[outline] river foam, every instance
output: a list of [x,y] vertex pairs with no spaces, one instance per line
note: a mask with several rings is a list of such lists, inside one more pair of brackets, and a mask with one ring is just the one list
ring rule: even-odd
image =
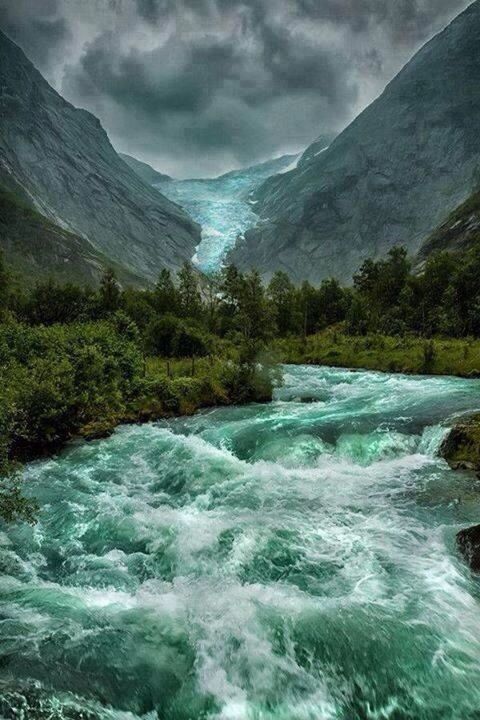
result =
[[31,464],[25,472],[28,489],[40,500],[39,524],[5,529],[1,537],[0,710],[6,717],[147,719],[184,720],[188,718],[315,720],[475,718],[480,706],[480,612],[478,583],[456,555],[453,536],[460,525],[478,520],[480,496],[471,475],[454,473],[436,454],[451,417],[477,406],[480,382],[448,378],[417,378],[309,367],[288,368],[273,404],[220,409],[166,422],[120,428],[112,438],[71,448],[55,459]]

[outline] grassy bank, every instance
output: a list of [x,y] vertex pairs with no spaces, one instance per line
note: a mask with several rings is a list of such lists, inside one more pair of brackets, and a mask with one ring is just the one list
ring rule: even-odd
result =
[[108,436],[120,423],[138,422],[191,413],[203,407],[266,401],[272,397],[272,369],[245,356],[239,348],[225,342],[217,342],[209,356],[199,359],[164,359],[144,356],[137,328],[124,314],[119,313],[106,320],[82,323],[30,326],[10,318],[0,325],[0,478],[0,516],[9,521],[19,517],[31,519],[35,510],[22,495],[18,486],[18,463],[51,454],[76,437],[91,439]]
[[239,365],[234,352],[222,347],[222,354],[198,359],[146,357],[144,361],[144,375],[137,392],[123,406],[120,411],[110,413],[107,417],[95,418],[81,426],[78,431],[78,436],[90,440],[108,436],[119,424],[130,423],[140,423],[182,415],[190,415],[203,408],[218,407],[251,402],[269,402],[272,398],[272,382],[273,368],[266,367],[253,370]]
[[313,364],[411,374],[452,375],[463,377],[480,377],[480,340],[467,338],[457,339],[436,338],[428,340],[412,336],[394,337],[373,334],[362,337],[346,335],[341,327],[328,329],[305,339],[287,338],[275,341],[273,345],[276,355],[281,362],[295,364]]

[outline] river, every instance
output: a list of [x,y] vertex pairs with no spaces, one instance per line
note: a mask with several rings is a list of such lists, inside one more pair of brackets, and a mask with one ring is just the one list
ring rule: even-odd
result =
[[24,475],[41,508],[38,525],[7,528],[0,534],[1,596],[0,649],[0,714],[8,718],[147,720],[218,718],[226,720],[382,720],[471,720],[480,718],[480,583],[456,553],[454,536],[458,529],[480,521],[480,485],[470,473],[455,473],[435,454],[449,422],[457,414],[480,406],[480,382],[451,378],[420,378],[310,367],[286,367],[284,384],[271,404],[218,409],[187,418],[119,429],[110,439],[71,447],[58,457],[29,465]]

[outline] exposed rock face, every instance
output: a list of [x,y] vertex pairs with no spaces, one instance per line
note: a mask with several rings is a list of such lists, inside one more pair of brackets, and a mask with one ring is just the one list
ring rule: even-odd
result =
[[456,535],[457,545],[460,551],[474,572],[480,572],[480,524],[461,531]]
[[332,274],[347,282],[364,258],[382,256],[394,245],[403,244],[416,253],[425,239],[453,209],[468,198],[479,182],[480,152],[480,0],[476,0],[470,7],[424,47],[387,87],[383,94],[370,106],[321,154],[309,153],[310,161],[284,176],[266,181],[256,193],[256,212],[261,216],[258,226],[249,231],[230,258],[242,267],[256,266],[267,276],[277,269],[284,269],[297,281],[307,278],[314,282]]
[[144,280],[128,271],[101,253],[86,239],[64,229],[38,212],[30,201],[18,189],[9,191],[0,188],[0,248],[10,269],[14,271],[19,279],[30,283],[50,276],[61,282],[72,282],[97,286],[106,267],[113,267],[120,282],[125,285],[144,285]]
[[467,251],[475,244],[480,242],[480,192],[475,192],[466,202],[461,204],[440,227],[436,229],[422,246],[418,258],[421,264],[431,255],[440,251],[458,252]]
[[145,182],[151,185],[172,180],[170,176],[160,173],[148,164],[141,161],[127,154],[122,153],[118,153],[124,162]]
[[155,278],[162,267],[177,268],[192,257],[200,238],[200,229],[183,210],[140,179],[116,154],[97,118],[83,110],[76,109],[55,92],[17,46],[0,31],[0,179],[12,178],[31,199],[41,213],[67,229],[88,239],[95,248],[136,274],[149,279]]

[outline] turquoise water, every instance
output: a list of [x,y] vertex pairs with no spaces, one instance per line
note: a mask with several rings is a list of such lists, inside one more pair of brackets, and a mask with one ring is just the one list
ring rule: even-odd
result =
[[435,453],[452,417],[480,405],[480,382],[449,378],[416,378],[308,367],[286,368],[285,383],[270,405],[212,410],[191,418],[119,429],[111,439],[71,448],[56,459],[32,464],[26,470],[27,483],[41,504],[40,522],[34,527],[12,527],[0,534],[0,714],[8,718],[188,719],[374,720],[472,720],[480,718],[480,583],[455,553],[455,531],[480,520],[480,485],[469,473],[453,473]]

